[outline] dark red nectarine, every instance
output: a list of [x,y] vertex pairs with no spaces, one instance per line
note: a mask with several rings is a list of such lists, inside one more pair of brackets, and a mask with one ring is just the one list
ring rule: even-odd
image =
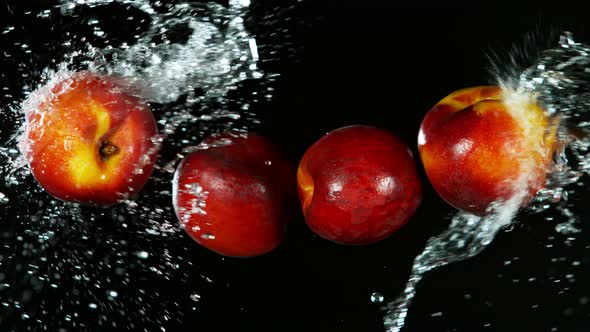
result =
[[405,224],[414,213],[421,201],[422,191],[414,160],[406,144],[387,131],[373,127],[357,125],[337,129],[323,136],[306,151],[300,162],[297,175],[299,196],[306,222],[312,231],[324,238],[338,243],[359,245],[377,242],[389,236]]
[[224,133],[207,139],[201,144],[199,150],[186,156],[177,169],[173,183],[173,204],[178,218],[187,233],[202,246],[225,256],[240,257],[258,256],[270,252],[282,242],[284,235],[286,222],[292,215],[292,202],[295,198],[295,168],[267,138],[253,133]]

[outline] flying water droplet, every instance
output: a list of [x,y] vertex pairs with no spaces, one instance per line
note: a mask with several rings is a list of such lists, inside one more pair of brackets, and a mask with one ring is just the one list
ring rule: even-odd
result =
[[149,257],[149,253],[145,251],[138,251],[140,252],[136,252],[135,254],[138,258],[143,259],[147,259]]
[[113,290],[109,290],[108,292],[107,290],[107,297],[112,300],[113,299],[117,298],[119,294],[118,293],[118,292]]
[[384,301],[384,297],[381,293],[377,292],[373,292],[370,297],[370,299],[372,303],[382,303]]

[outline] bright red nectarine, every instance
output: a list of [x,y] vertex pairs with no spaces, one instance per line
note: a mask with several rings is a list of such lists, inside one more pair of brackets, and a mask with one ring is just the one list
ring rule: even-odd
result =
[[337,129],[323,136],[306,151],[300,162],[297,175],[299,195],[305,219],[310,229],[323,238],[339,243],[359,245],[377,242],[389,236],[405,224],[420,204],[422,195],[421,186],[412,154],[405,143],[387,131],[373,127],[356,125]]
[[200,145],[200,149],[186,156],[177,169],[173,183],[173,204],[178,218],[187,233],[202,246],[222,255],[236,257],[250,257],[257,256],[270,252],[282,242],[284,235],[286,222],[293,213],[290,208],[295,197],[295,168],[268,139],[254,133],[225,133],[208,138]]
[[552,147],[555,135],[554,129],[544,112],[531,95],[508,94],[498,87],[490,86],[481,86],[456,91],[438,102],[426,115],[421,125],[418,140],[419,150],[424,167],[433,186],[442,198],[456,208],[479,215],[484,214],[492,202],[509,200],[520,190],[529,191],[524,195],[523,204],[527,203],[539,189],[543,188],[548,167],[551,161]]

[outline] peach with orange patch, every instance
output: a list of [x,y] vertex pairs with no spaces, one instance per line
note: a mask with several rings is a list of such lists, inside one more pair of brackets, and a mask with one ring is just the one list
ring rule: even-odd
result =
[[532,96],[509,95],[499,87],[483,86],[460,90],[449,95],[434,106],[426,115],[421,125],[418,140],[419,151],[426,172],[434,188],[445,201],[459,209],[479,215],[485,214],[491,203],[502,200],[508,200],[516,194],[518,190],[526,190],[524,205],[544,186],[547,170],[551,162],[552,148],[556,129]]

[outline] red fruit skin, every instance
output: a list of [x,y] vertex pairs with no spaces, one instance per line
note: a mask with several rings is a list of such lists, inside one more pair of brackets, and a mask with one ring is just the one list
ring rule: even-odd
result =
[[[120,79],[90,72],[84,71],[70,74],[45,92],[37,108],[29,110],[26,116],[27,122],[23,148],[33,175],[39,184],[51,195],[61,200],[103,206],[115,204],[139,192],[148,180],[153,170],[159,148],[157,141],[157,126],[154,116],[146,103],[131,94]],[[116,146],[119,152],[108,158],[101,158],[99,151],[101,144],[107,141]],[[72,165],[72,161],[77,158],[83,161],[75,165],[91,166],[95,171],[84,171]],[[100,108],[101,117],[96,114],[96,108]]]
[[326,134],[312,145],[305,153],[300,162],[298,170],[298,193],[306,222],[312,231],[324,238],[340,244],[359,245],[374,243],[386,238],[402,227],[416,211],[422,199],[422,188],[412,155],[406,144],[387,131],[370,126],[356,125],[338,129]]
[[198,243],[208,249],[225,256],[238,257],[251,257],[263,255],[274,249],[283,241],[286,223],[292,212],[292,202],[295,198],[295,168],[268,139],[255,133],[249,133],[245,136],[238,136],[232,133],[225,133],[205,140],[200,146],[204,148],[186,156],[176,171],[173,183],[173,204],[178,219],[184,226],[185,231]]
[[[516,185],[524,175],[528,176],[527,195],[523,200],[524,206],[545,183],[545,175],[551,158],[553,134],[547,134],[548,121],[539,105],[529,104],[524,107],[523,116],[515,116],[503,99],[502,89],[490,85],[459,90],[449,95],[434,106],[426,115],[421,125],[418,141],[418,146],[424,167],[432,185],[442,198],[451,205],[461,210],[480,215],[485,215],[490,204],[496,201],[509,199],[520,190]],[[529,126],[528,134],[523,130],[523,125]]]

